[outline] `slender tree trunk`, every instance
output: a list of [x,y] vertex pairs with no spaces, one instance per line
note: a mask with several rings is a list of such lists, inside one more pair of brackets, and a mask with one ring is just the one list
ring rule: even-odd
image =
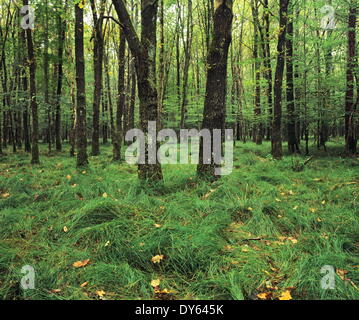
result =
[[277,53],[277,62],[275,78],[274,91],[274,107],[273,112],[272,135],[272,156],[276,159],[281,159],[283,155],[282,150],[282,89],[283,79],[285,60],[285,45],[287,25],[288,15],[287,17],[288,11],[289,0],[280,0],[280,30],[278,38]]
[[[55,139],[56,149],[59,153],[62,149],[61,118],[61,97],[62,93],[63,73],[63,53],[65,38],[65,25],[66,21],[61,18],[60,14],[57,19],[58,37],[58,60],[56,68],[57,76],[56,102],[55,130]],[[66,8],[66,1],[65,3],[65,10]],[[60,4],[62,6],[62,0]]]
[[356,134],[354,119],[355,110],[356,106],[354,102],[354,78],[356,63],[356,30],[357,8],[356,1],[351,1],[349,10],[348,29],[348,42],[347,75],[346,103],[345,106],[345,137],[346,143],[345,148],[347,153],[356,153],[357,149],[357,143],[358,137]]
[[182,94],[181,113],[181,120],[180,127],[184,129],[187,111],[187,107],[188,101],[187,102],[188,88],[188,76],[191,59],[192,43],[193,32],[192,9],[192,0],[188,0],[188,12],[187,23],[186,30],[187,28],[186,40],[183,41],[184,47],[185,59],[184,63],[183,82]]
[[[36,62],[35,58],[34,51],[32,36],[32,31],[29,27],[26,31],[27,44],[28,56],[28,61],[30,77],[30,92],[29,90],[30,98],[30,104],[32,116],[32,145],[31,152],[32,156],[31,163],[34,164],[39,164],[40,162],[39,156],[38,137],[38,132],[39,128],[38,121],[38,108],[36,96],[37,95],[36,86]],[[24,6],[28,5],[28,0],[23,0],[23,4]]]
[[293,42],[294,32],[293,13],[293,9],[291,4],[289,11],[288,9],[289,16],[287,29],[286,46],[287,53],[286,57],[287,69],[287,114],[288,146],[289,153],[293,154],[297,152],[300,153],[299,147],[297,139],[296,128],[295,100],[294,91],[294,77],[293,54]]
[[93,51],[94,75],[94,83],[93,106],[93,121],[92,144],[92,156],[98,156],[100,153],[100,145],[99,141],[100,137],[100,108],[102,92],[103,65],[104,45],[103,32],[103,28],[104,4],[104,0],[101,1],[100,15],[98,18],[95,0],[90,0],[93,17],[94,25],[94,47]]
[[118,58],[119,62],[118,71],[118,94],[116,115],[115,132],[113,143],[113,160],[118,162],[121,158],[121,153],[122,135],[123,125],[122,121],[125,104],[126,100],[125,91],[125,62],[126,42],[126,38],[123,30],[121,28],[120,33],[120,42],[118,52]]
[[253,138],[254,142],[258,145],[262,145],[262,140],[263,126],[261,120],[261,72],[260,70],[261,66],[261,62],[259,59],[259,44],[258,29],[260,28],[259,24],[258,11],[258,1],[254,1],[252,0],[251,3],[253,19],[254,33],[253,55],[254,61],[255,85],[255,100],[254,98],[255,105],[254,114],[255,118],[255,122],[253,130]]
[[84,14],[83,9],[79,7],[79,4],[75,4],[75,49],[76,71],[77,98],[76,111],[76,134],[77,156],[77,167],[79,168],[88,165],[87,146],[87,136],[86,113],[86,102],[85,79],[84,45],[84,27],[83,18]]

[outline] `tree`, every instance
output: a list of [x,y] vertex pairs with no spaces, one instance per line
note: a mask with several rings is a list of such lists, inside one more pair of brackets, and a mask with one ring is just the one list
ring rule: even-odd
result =
[[[156,85],[156,63],[155,59],[156,53],[156,26],[158,5],[156,1],[146,0],[142,0],[141,5],[142,28],[141,33],[141,41],[135,30],[123,0],[114,0],[112,1],[123,29],[130,49],[135,59],[135,63],[137,76],[138,92],[140,103],[140,124],[142,130],[147,137],[148,131],[148,125],[149,121],[153,121],[157,122],[158,118],[158,97]],[[163,179],[161,166],[156,159],[156,164],[149,164],[149,148],[151,147],[146,140],[145,147],[145,158],[146,164],[138,164],[138,172],[140,180],[160,181]],[[157,141],[152,141],[152,147],[158,151],[158,146]]]
[[293,22],[294,18],[293,13],[293,8],[290,4],[288,12],[288,21],[286,43],[286,48],[287,52],[286,56],[287,72],[287,113],[288,121],[287,119],[288,141],[288,149],[290,153],[300,153],[300,151],[297,139],[296,128],[296,123],[294,85],[294,76],[293,53],[294,24]]
[[[28,58],[29,71],[30,83],[29,93],[30,97],[30,104],[32,116],[32,138],[31,157],[32,155],[31,162],[33,164],[39,164],[40,162],[39,156],[38,137],[39,124],[38,123],[38,108],[37,101],[36,78],[36,62],[32,37],[32,32],[31,28],[27,28],[26,31],[27,44]],[[28,0],[23,0],[23,5],[26,6],[28,5]]]
[[346,143],[345,148],[347,153],[356,153],[358,136],[357,137],[355,122],[355,115],[357,106],[354,102],[354,88],[355,80],[354,82],[355,69],[357,66],[356,59],[356,31],[357,7],[356,1],[351,1],[349,9],[348,28],[348,45],[347,68],[347,87],[346,92],[345,115],[345,139]]
[[278,38],[277,51],[277,63],[275,76],[274,91],[274,107],[273,112],[272,135],[272,156],[276,159],[281,159],[283,155],[282,150],[282,93],[283,76],[284,72],[285,58],[285,44],[287,27],[288,15],[288,10],[289,0],[280,0],[280,9],[279,13],[280,19],[280,29]]
[[[212,42],[209,49],[207,61],[207,75],[206,92],[202,125],[202,129],[209,129],[212,135],[215,129],[225,130],[225,126],[227,81],[227,68],[229,47],[232,39],[232,28],[233,14],[232,10],[233,0],[215,0],[215,10],[213,19],[214,20]],[[200,148],[199,164],[197,168],[197,172],[199,176],[213,178],[215,175],[215,160],[212,152],[210,164],[205,164],[204,154],[203,149],[203,139],[201,139]]]
[[84,3],[81,1],[75,4],[75,51],[76,73],[77,98],[76,101],[76,135],[77,157],[77,167],[80,168],[88,165],[87,147],[87,137],[86,114],[86,102],[85,79],[84,45],[84,23],[83,19],[84,15]]
[[[64,43],[66,35],[66,21],[62,19],[60,11],[57,17],[58,40],[58,44],[57,59],[58,59],[56,67],[57,78],[56,99],[55,134],[55,142],[57,151],[62,151],[61,124],[61,100],[63,80],[63,59]],[[66,7],[62,8],[62,1],[60,1],[60,6],[62,10],[66,10],[67,6],[67,0],[65,0],[65,6]]]
[[104,49],[103,28],[103,20],[105,9],[105,0],[101,0],[100,16],[98,16],[96,7],[95,0],[91,0],[90,3],[93,16],[94,28],[94,47],[93,51],[94,67],[94,83],[93,106],[93,120],[92,143],[92,155],[97,157],[100,153],[99,141],[100,135],[100,107],[102,92],[103,66]]

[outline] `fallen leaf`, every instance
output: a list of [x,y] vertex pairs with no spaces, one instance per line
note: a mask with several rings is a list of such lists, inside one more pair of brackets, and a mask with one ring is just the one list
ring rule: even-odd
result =
[[71,178],[71,175],[67,175],[66,178],[67,180],[71,180],[72,176]]
[[89,259],[82,261],[78,261],[74,263],[73,262],[73,267],[78,268],[84,267],[89,264],[90,260],[91,259]]
[[10,194],[9,193],[5,193],[0,196],[5,199],[6,199],[10,197]]
[[89,282],[87,282],[87,281],[83,283],[79,286],[81,287],[82,287],[82,288],[87,286]]
[[53,293],[59,293],[63,290],[59,289],[54,289],[49,292]]
[[339,277],[344,281],[347,280],[346,276],[349,272],[347,270],[341,269],[337,269],[336,272]]
[[162,226],[159,224],[158,224],[153,225],[157,228],[161,228]]
[[155,264],[158,263],[160,263],[160,261],[164,259],[164,255],[157,255],[155,256],[150,260]]
[[108,198],[108,194],[106,193],[104,193],[103,196],[103,198]]
[[102,290],[98,291],[96,291],[96,293],[101,299],[106,293],[106,292]]
[[292,300],[292,298],[290,290],[287,290],[282,293],[282,294],[279,298],[279,300]]
[[155,287],[159,287],[161,281],[159,280],[161,279],[155,279],[157,280],[152,280],[151,282],[151,286],[155,288]]
[[266,293],[261,293],[257,295],[258,298],[262,300],[268,300],[272,295],[272,293],[270,292],[264,292]]
[[63,230],[66,234],[68,231],[69,231],[66,225],[65,227],[64,225]]

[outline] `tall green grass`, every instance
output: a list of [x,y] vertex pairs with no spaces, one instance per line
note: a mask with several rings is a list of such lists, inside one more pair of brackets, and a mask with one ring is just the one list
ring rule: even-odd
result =
[[[100,157],[90,159],[91,166],[85,171],[74,170],[74,159],[69,159],[65,153],[42,157],[42,165],[31,167],[26,154],[9,155],[0,161],[0,192],[11,196],[0,198],[0,299],[99,299],[95,291],[104,290],[106,299],[152,299],[156,297],[150,283],[154,279],[161,279],[161,288],[173,290],[173,299],[257,299],[257,293],[272,291],[274,299],[291,286],[293,299],[359,299],[359,211],[358,207],[359,183],[359,159],[346,159],[336,155],[318,153],[302,172],[293,172],[293,158],[287,155],[283,161],[273,161],[269,155],[269,145],[258,146],[249,144],[237,144],[233,174],[213,183],[197,181],[194,166],[164,166],[165,183],[157,189],[144,186],[137,180],[136,167],[125,164],[111,163],[111,149],[105,147]],[[348,271],[344,282],[337,274],[335,290],[323,290],[320,286],[320,268],[325,265],[331,265],[337,269]],[[32,265],[36,271],[36,290],[20,289],[21,268],[25,265]],[[90,258],[90,262],[86,267],[76,269],[71,264]],[[162,254],[164,258],[158,265],[152,262],[151,257]],[[338,146],[333,143],[328,150],[333,150]],[[84,288],[79,285],[89,282]]]

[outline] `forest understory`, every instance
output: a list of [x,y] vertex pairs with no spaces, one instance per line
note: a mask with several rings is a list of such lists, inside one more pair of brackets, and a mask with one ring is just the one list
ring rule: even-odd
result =
[[[105,147],[100,157],[91,157],[91,167],[85,170],[75,170],[73,160],[65,152],[48,154],[45,146],[41,145],[41,165],[31,166],[25,153],[5,156],[0,161],[0,297],[11,300],[34,299],[62,300],[67,299],[95,300],[180,299],[248,299],[252,300],[267,299],[359,299],[359,226],[358,215],[359,177],[357,157],[340,157],[343,146],[339,141],[328,143],[328,153],[310,148],[314,158],[305,165],[307,157],[286,155],[282,161],[272,160],[269,142],[260,147],[252,143],[237,143],[233,174],[210,184],[198,179],[193,165],[163,165],[164,182],[156,186],[144,186],[137,178],[137,168],[128,164],[112,162],[111,147]],[[36,287],[33,291],[20,289],[21,269],[24,265],[34,266],[36,273]],[[336,269],[335,290],[321,290],[321,267],[331,265]]]

